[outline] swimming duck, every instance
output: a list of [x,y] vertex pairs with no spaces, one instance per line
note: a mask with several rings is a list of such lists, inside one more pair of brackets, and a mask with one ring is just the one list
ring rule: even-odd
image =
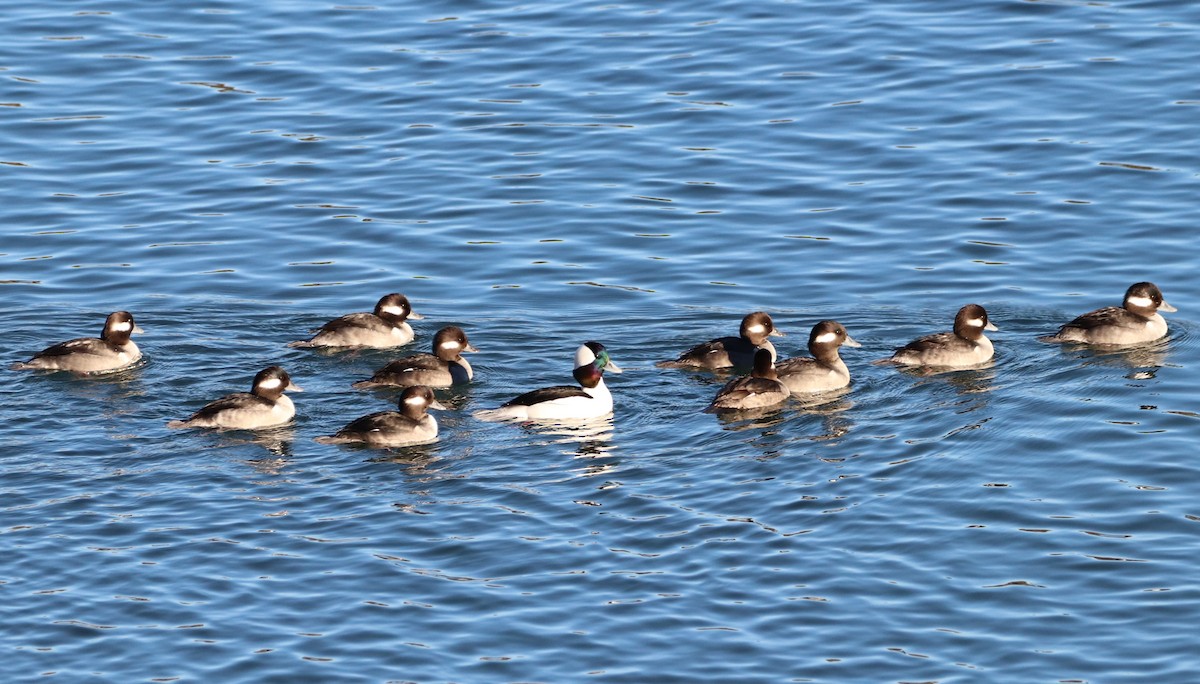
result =
[[810,332],[808,347],[811,357],[793,357],[778,362],[775,367],[779,380],[794,394],[799,394],[831,391],[847,386],[850,382],[849,370],[839,355],[839,346],[860,347],[861,345],[849,335],[841,324],[833,320],[825,320],[815,325]]
[[776,329],[769,314],[758,311],[746,315],[742,321],[739,332],[739,337],[723,337],[699,344],[684,352],[677,359],[658,362],[657,366],[663,368],[698,368],[715,369],[739,366],[747,367],[753,365],[755,353],[760,348],[768,349],[775,360],[775,350],[767,336],[784,336],[784,333]]
[[360,443],[373,447],[391,447],[436,442],[438,435],[438,425],[434,417],[427,413],[428,409],[445,410],[444,406],[439,402],[430,388],[423,386],[405,387],[398,400],[399,411],[378,412],[355,419],[333,435],[318,437],[314,441],[326,444]]
[[997,326],[990,322],[987,312],[981,305],[969,304],[962,307],[956,314],[952,332],[944,332],[923,336],[895,350],[894,355],[883,362],[899,365],[956,368],[966,368],[980,365],[992,359],[994,352],[993,344],[983,332],[998,330]]
[[424,317],[412,311],[408,298],[399,293],[390,293],[380,298],[372,312],[351,313],[325,323],[311,339],[288,343],[289,347],[311,348],[316,347],[350,347],[387,348],[401,346],[412,341],[414,334],[406,319],[420,320]]
[[755,353],[753,370],[749,375],[733,379],[724,385],[707,408],[706,412],[755,409],[771,406],[784,401],[790,395],[790,391],[778,378],[773,362],[770,350],[760,349]]
[[370,379],[353,383],[353,387],[361,389],[388,386],[410,386],[421,385],[440,388],[471,381],[473,377],[473,371],[468,361],[460,355],[464,352],[478,352],[477,348],[470,344],[464,331],[456,326],[446,326],[438,331],[433,339],[433,354],[414,354],[392,361],[377,371]]
[[231,394],[209,403],[187,419],[169,421],[166,426],[173,428],[189,428],[196,427],[238,429],[256,429],[281,425],[291,420],[295,414],[294,404],[284,391],[303,391],[295,385],[286,371],[278,366],[270,366],[260,371],[253,379],[251,391]]
[[112,372],[126,368],[137,362],[142,355],[138,347],[130,338],[131,334],[144,332],[136,324],[132,315],[126,311],[116,311],[108,316],[99,338],[78,338],[56,344],[37,353],[28,361],[15,363],[10,368],[14,370],[61,370],[84,374]]
[[1062,326],[1056,334],[1040,338],[1042,341],[1056,343],[1079,343],[1104,346],[1122,346],[1140,344],[1160,339],[1168,333],[1167,321],[1157,312],[1174,312],[1178,310],[1165,301],[1161,292],[1155,284],[1148,282],[1139,282],[1130,286],[1127,290],[1121,307],[1105,307],[1082,315]]
[[476,417],[487,420],[589,419],[604,416],[612,412],[613,404],[612,396],[602,379],[605,370],[620,374],[622,370],[612,361],[603,345],[590,340],[576,349],[574,374],[579,386],[554,386],[531,391],[514,398],[496,409],[476,412]]

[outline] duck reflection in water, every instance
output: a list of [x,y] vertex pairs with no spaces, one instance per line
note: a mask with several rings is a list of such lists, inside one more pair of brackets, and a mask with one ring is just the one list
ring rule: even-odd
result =
[[1170,366],[1168,359],[1169,347],[1164,339],[1142,346],[1118,349],[1108,349],[1089,347],[1082,345],[1072,345],[1066,349],[1080,353],[1081,366],[1102,366],[1129,370],[1124,377],[1131,380],[1149,380],[1155,378],[1159,369]]
[[530,436],[544,438],[539,441],[546,445],[573,445],[573,451],[567,452],[578,458],[593,458],[607,455],[613,448],[612,442],[614,426],[613,418],[611,414],[599,418],[550,421],[527,421],[520,423],[522,430]]
[[255,431],[226,431],[210,434],[224,446],[245,446],[254,445],[267,451],[269,455],[258,459],[251,459],[244,461],[262,475],[279,476],[294,457],[293,444],[295,440],[294,427],[289,425]]

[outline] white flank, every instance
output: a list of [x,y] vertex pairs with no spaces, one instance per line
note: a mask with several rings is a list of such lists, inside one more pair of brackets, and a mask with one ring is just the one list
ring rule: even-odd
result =
[[1147,297],[1131,297],[1126,300],[1131,305],[1141,308],[1149,308],[1153,306],[1153,301]]
[[405,315],[405,311],[401,307],[393,306],[386,306],[381,309],[382,312],[395,316]]
[[821,343],[830,343],[835,341],[838,337],[836,333],[832,332],[828,332],[820,335],[815,339],[816,342]]
[[269,378],[262,381],[257,386],[264,389],[276,389],[282,386],[282,381],[278,378]]

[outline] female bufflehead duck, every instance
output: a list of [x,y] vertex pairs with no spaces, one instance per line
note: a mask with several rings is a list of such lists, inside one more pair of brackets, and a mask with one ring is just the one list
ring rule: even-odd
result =
[[100,338],[78,338],[54,345],[36,354],[29,361],[15,363],[10,368],[14,370],[63,370],[78,373],[99,373],[115,371],[131,366],[141,358],[141,351],[130,338],[130,334],[144,332],[135,323],[132,315],[126,311],[117,311],[108,315]]
[[423,386],[406,387],[398,399],[399,411],[378,412],[355,419],[333,435],[317,437],[315,441],[326,444],[360,443],[375,447],[390,447],[434,442],[438,435],[438,426],[435,418],[427,413],[428,409],[445,410],[444,406],[438,402],[430,388]]
[[789,389],[779,380],[774,366],[771,352],[766,349],[759,349],[754,355],[754,366],[750,375],[730,380],[717,394],[705,412],[754,409],[768,407],[784,401],[790,394]]
[[580,386],[557,386],[533,390],[508,401],[499,408],[476,412],[476,417],[487,420],[589,419],[604,416],[612,412],[613,399],[603,380],[604,370],[619,373],[623,372],[610,358],[603,345],[590,340],[576,350],[573,374]]
[[406,319],[420,320],[424,317],[412,311],[408,298],[398,292],[384,295],[377,303],[372,313],[351,313],[325,323],[310,340],[290,342],[288,347],[352,347],[389,348],[403,345],[412,341],[414,334]]
[[209,403],[186,420],[174,420],[167,423],[167,427],[176,428],[205,427],[239,429],[252,429],[276,426],[286,423],[294,417],[295,409],[292,401],[284,394],[284,390],[303,391],[300,387],[293,384],[287,372],[279,366],[271,366],[259,372],[254,378],[250,393],[234,393]]
[[994,351],[992,342],[984,335],[984,331],[998,331],[997,327],[991,323],[984,308],[976,304],[968,304],[960,309],[956,315],[952,332],[945,332],[923,336],[895,350],[893,356],[882,362],[908,366],[922,366],[956,368],[965,368],[980,365],[992,359]]
[[826,320],[818,323],[811,330],[808,345],[812,357],[793,357],[779,362],[775,367],[779,380],[794,394],[824,392],[846,387],[850,382],[849,370],[839,355],[839,347],[843,345],[856,348],[862,346],[850,336],[838,321]]
[[724,337],[699,344],[684,352],[675,360],[663,361],[656,364],[660,368],[699,368],[716,369],[737,366],[753,366],[755,353],[759,348],[768,349],[772,355],[772,361],[776,358],[775,350],[767,336],[784,336],[784,333],[776,329],[769,314],[760,311],[748,314],[743,318],[738,337]]
[[415,354],[392,361],[376,372],[371,379],[353,383],[353,387],[362,389],[386,386],[408,386],[423,385],[440,388],[449,387],[454,384],[469,382],[473,377],[473,371],[468,361],[460,355],[464,352],[477,352],[477,348],[470,344],[464,331],[457,326],[447,326],[438,331],[433,340],[433,354]]
[[1174,312],[1178,310],[1165,301],[1159,288],[1151,282],[1141,282],[1131,285],[1126,292],[1122,307],[1106,307],[1082,315],[1061,327],[1055,335],[1039,338],[1043,341],[1055,343],[1078,343],[1107,346],[1118,346],[1139,344],[1154,341],[1166,335],[1168,331],[1167,322],[1157,311]]

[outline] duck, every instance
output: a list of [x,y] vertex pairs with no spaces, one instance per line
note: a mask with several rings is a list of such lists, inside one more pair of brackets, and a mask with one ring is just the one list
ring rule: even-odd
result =
[[705,411],[710,413],[722,411],[744,410],[765,408],[779,404],[790,396],[790,390],[778,377],[770,350],[760,348],[755,354],[753,370],[749,375],[730,380],[721,388]]
[[1176,308],[1165,301],[1163,294],[1155,284],[1150,282],[1137,282],[1127,288],[1121,307],[1110,306],[1092,311],[1079,316],[1061,327],[1056,334],[1039,338],[1041,341],[1053,343],[1077,343],[1100,346],[1126,346],[1142,344],[1157,340],[1167,335],[1168,329],[1166,321],[1159,312],[1177,312]]
[[611,414],[613,407],[613,398],[603,379],[604,372],[621,373],[622,369],[612,360],[604,346],[597,341],[587,341],[576,350],[573,375],[579,384],[548,387],[527,392],[505,403],[498,408],[476,412],[476,417],[485,420],[573,420],[598,418]]
[[811,357],[792,357],[778,362],[775,367],[778,378],[792,394],[827,392],[849,386],[851,373],[838,353],[841,346],[857,348],[862,346],[848,334],[844,326],[835,320],[825,320],[814,325],[810,332],[808,347]]
[[776,358],[775,348],[767,338],[771,336],[784,336],[784,333],[775,327],[769,313],[757,311],[745,315],[741,323],[738,337],[723,337],[699,344],[680,354],[677,359],[657,362],[656,366],[663,368],[688,368],[717,369],[733,367],[747,367],[753,365],[755,353],[760,348],[768,349],[772,355],[772,360]]
[[352,387],[362,389],[389,386],[409,386],[422,385],[438,388],[445,388],[457,384],[470,382],[473,378],[472,366],[461,354],[465,352],[478,352],[477,348],[470,343],[465,332],[457,326],[447,326],[440,329],[434,337],[431,354],[414,354],[393,361],[376,371],[370,379],[353,383]]
[[359,443],[367,446],[383,448],[430,443],[438,439],[438,425],[436,419],[428,413],[429,409],[442,410],[446,408],[436,398],[432,389],[426,386],[419,385],[406,387],[400,395],[398,402],[399,411],[387,411],[374,413],[355,419],[334,434],[315,438],[316,442],[326,444],[342,444]]
[[56,344],[36,353],[29,361],[14,363],[10,368],[14,370],[40,370],[67,371],[79,374],[97,374],[117,371],[130,367],[140,360],[142,355],[138,347],[131,339],[131,334],[144,332],[135,322],[132,314],[127,311],[117,311],[108,315],[99,338],[77,338]]
[[332,347],[359,348],[390,348],[406,345],[414,339],[414,332],[406,320],[421,320],[423,316],[414,312],[407,297],[399,293],[389,293],[379,299],[372,312],[350,313],[329,321],[322,326],[312,338],[288,343],[288,347],[301,348]]
[[302,392],[301,388],[293,383],[288,373],[281,366],[270,366],[258,372],[253,379],[250,392],[233,393],[209,403],[187,419],[169,421],[166,426],[173,428],[259,429],[278,426],[291,421],[295,414],[295,408],[291,399],[285,395],[285,391]]
[[984,331],[997,331],[998,327],[990,321],[986,310],[978,304],[967,304],[959,309],[955,317],[952,331],[922,336],[895,350],[891,358],[882,361],[897,365],[948,368],[970,368],[986,363],[994,357],[994,347]]

